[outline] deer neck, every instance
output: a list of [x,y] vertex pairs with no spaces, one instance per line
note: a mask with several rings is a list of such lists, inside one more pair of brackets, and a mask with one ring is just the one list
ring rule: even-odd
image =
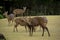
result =
[[25,12],[25,9],[23,9],[24,11],[22,12]]
[[26,11],[26,8],[23,8],[24,12]]
[[8,18],[8,15],[6,13],[5,17]]

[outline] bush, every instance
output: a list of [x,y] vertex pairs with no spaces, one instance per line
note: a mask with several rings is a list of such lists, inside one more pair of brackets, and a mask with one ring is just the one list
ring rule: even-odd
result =
[[3,19],[4,18],[3,15],[0,14],[0,19]]

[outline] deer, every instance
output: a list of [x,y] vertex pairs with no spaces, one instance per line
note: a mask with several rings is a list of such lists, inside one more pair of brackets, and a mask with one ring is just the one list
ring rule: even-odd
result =
[[13,12],[15,15],[21,14],[23,17],[23,13],[25,13],[26,9],[26,7],[23,7],[23,9],[14,9]]
[[49,30],[48,29],[46,25],[47,25],[48,21],[46,17],[35,17],[29,20],[30,24],[28,22],[29,33],[30,31],[30,36],[32,36],[33,35],[34,27],[39,26],[40,24],[40,26],[43,30],[42,36],[44,36],[44,34],[45,28],[48,33],[48,36],[50,36]]
[[20,18],[16,19],[15,22],[16,24],[14,26],[14,32],[16,28],[16,32],[17,31],[19,30],[17,28],[19,24],[23,26],[27,26],[29,30],[29,35],[32,36],[33,35],[33,31],[34,31],[36,26],[40,26],[43,30],[42,36],[44,36],[44,30],[46,29],[48,33],[48,36],[50,36],[50,34],[48,28],[46,26],[48,21],[46,17],[36,17],[32,18],[28,18],[30,19],[28,21],[24,19],[24,20]]
[[5,36],[1,33],[0,34],[0,40],[6,40]]
[[[28,32],[30,32],[30,36],[32,36],[34,27],[39,26],[40,24],[40,26],[43,30],[42,36],[44,36],[44,32],[45,28],[48,33],[48,36],[50,36],[49,30],[48,29],[46,25],[47,25],[48,21],[46,17],[35,17],[29,20],[30,24],[28,26],[30,31]],[[30,26],[30,27],[29,28],[29,26]]]
[[13,24],[14,18],[15,15],[13,14],[9,14],[8,16],[8,11],[4,12],[3,15],[7,18],[8,22],[8,24],[10,24],[11,20]]
[[17,18],[13,21],[15,21],[15,23],[14,27],[13,32],[15,32],[15,28],[18,33],[18,28],[17,30],[18,25],[23,26],[25,26],[26,32],[27,30],[27,26],[26,28],[27,25],[25,21],[27,21],[27,18],[19,18],[21,17]]

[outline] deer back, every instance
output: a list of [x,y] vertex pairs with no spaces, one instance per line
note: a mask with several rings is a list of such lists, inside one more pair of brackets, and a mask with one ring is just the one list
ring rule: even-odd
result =
[[10,20],[14,19],[14,14],[12,14],[8,15],[8,16]]
[[31,22],[31,24],[36,26],[44,23],[47,23],[47,19],[44,17],[33,17],[35,18],[31,18],[29,21]]
[[20,24],[21,26],[25,26],[26,25],[26,21],[24,19],[20,18],[16,18],[15,20],[16,24]]

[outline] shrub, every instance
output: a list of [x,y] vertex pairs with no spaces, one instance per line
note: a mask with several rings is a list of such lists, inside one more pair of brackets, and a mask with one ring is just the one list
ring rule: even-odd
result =
[[3,19],[4,18],[3,15],[0,14],[0,19]]

